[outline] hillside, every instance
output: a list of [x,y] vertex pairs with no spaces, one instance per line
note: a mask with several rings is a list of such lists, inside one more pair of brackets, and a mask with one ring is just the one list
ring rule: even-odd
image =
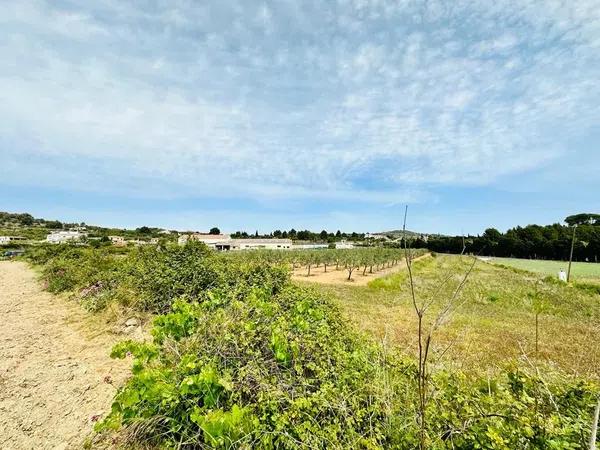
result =
[[394,229],[396,230],[384,231],[377,234],[379,234],[387,236],[393,239],[400,239],[404,235],[409,239],[416,239],[424,237],[440,237],[445,235],[434,233],[425,233],[417,231],[408,230],[404,231],[400,229]]

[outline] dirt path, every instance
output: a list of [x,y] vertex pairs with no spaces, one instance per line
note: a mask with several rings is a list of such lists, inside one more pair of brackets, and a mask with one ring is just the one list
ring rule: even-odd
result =
[[25,449],[80,449],[85,438],[91,432],[94,415],[104,415],[109,409],[117,385],[123,381],[128,371],[126,362],[110,360],[109,356],[110,348],[121,337],[101,332],[93,338],[88,315],[76,304],[42,291],[34,273],[25,263],[0,261],[0,450]]
[[[351,284],[359,286],[366,286],[371,280],[389,275],[406,269],[405,261],[401,260],[396,266],[389,268],[382,269],[371,274],[368,267],[364,276],[363,273],[363,267],[355,270],[352,274],[352,279],[348,281],[348,271],[344,269],[335,270],[335,266],[329,265],[325,273],[322,264],[319,268],[311,267],[311,275],[307,277],[307,267],[297,269],[293,272],[292,279],[300,281],[306,281],[324,284]],[[415,261],[432,256],[427,253],[416,258],[412,261]]]

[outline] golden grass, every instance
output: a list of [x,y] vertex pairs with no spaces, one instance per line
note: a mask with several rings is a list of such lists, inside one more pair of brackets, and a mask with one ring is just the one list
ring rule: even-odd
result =
[[[469,371],[490,371],[516,363],[549,366],[567,373],[594,378],[600,378],[600,295],[574,287],[541,281],[541,276],[477,262],[459,299],[461,305],[435,335],[433,362],[437,359],[439,364],[457,366]],[[361,329],[371,334],[377,339],[398,347],[405,352],[414,354],[416,341],[416,319],[411,300],[407,275],[405,271],[372,281],[368,286],[341,285],[320,287],[323,291],[334,295],[347,317]],[[435,299],[425,321],[431,321],[458,285],[471,260],[465,256],[439,256],[415,262],[414,268],[417,296],[420,300],[432,295]],[[539,317],[539,351],[536,359],[535,346],[535,295],[543,305]],[[450,279],[442,290],[436,293],[437,288],[448,275]]]

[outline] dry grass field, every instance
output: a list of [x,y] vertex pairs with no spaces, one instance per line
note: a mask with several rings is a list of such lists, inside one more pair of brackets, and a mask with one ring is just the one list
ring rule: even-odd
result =
[[[600,348],[596,345],[600,340],[600,294],[574,286],[542,281],[542,275],[533,274],[478,261],[468,279],[459,299],[460,306],[440,328],[434,339],[434,358],[439,364],[457,366],[466,370],[491,371],[517,362],[554,368],[566,373],[596,378],[600,375]],[[350,320],[376,338],[411,353],[415,351],[417,323],[411,300],[407,270],[371,281],[365,286],[347,284],[323,285],[319,288],[335,297]],[[471,258],[445,255],[414,262],[414,269],[417,297],[421,299],[433,296],[435,300],[426,317],[426,322],[434,319],[445,300],[451,296],[471,262]],[[536,331],[536,309],[538,313],[538,350],[536,359],[535,341]],[[441,281],[448,276],[450,280],[438,291]]]

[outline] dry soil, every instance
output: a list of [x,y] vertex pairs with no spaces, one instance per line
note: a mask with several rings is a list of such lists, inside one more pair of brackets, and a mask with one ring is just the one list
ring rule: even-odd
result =
[[75,302],[43,291],[35,273],[23,262],[0,261],[0,449],[80,449],[84,440],[91,433],[93,423],[108,412],[116,388],[126,377],[129,363],[110,359],[109,354],[112,345],[123,337],[103,331],[90,329],[90,316]]
[[[340,266],[340,270],[335,270],[335,265],[328,265],[326,273],[324,266],[312,267],[310,276],[307,276],[308,271],[306,267],[298,268],[292,273],[292,279],[300,281],[306,281],[323,284],[344,285],[350,285],[365,286],[374,279],[383,277],[406,269],[406,265],[403,259],[392,267],[379,270],[369,273],[369,267],[363,276],[364,267],[354,270],[352,274],[351,280],[348,280],[348,271]],[[432,255],[428,253],[413,259],[413,261],[429,257]]]

